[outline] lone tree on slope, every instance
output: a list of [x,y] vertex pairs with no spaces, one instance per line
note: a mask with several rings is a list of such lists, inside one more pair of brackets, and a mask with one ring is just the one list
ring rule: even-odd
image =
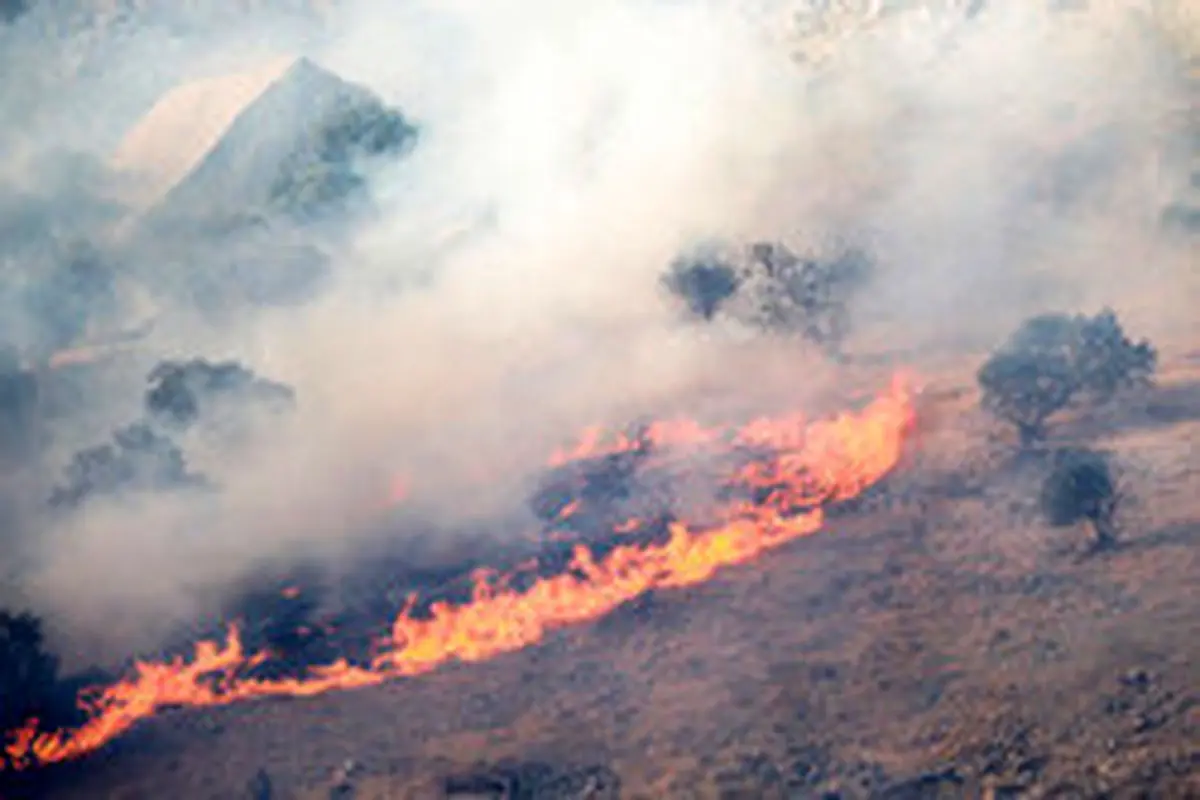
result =
[[1094,316],[1058,314],[1044,314],[1026,320],[980,368],[976,378],[982,391],[981,404],[991,414],[1016,426],[1023,446],[1028,446],[1043,438],[1048,419],[1078,399],[1093,402],[1108,402],[1125,389],[1151,383],[1158,356],[1148,341],[1134,342],[1126,335],[1113,311],[1105,309]]

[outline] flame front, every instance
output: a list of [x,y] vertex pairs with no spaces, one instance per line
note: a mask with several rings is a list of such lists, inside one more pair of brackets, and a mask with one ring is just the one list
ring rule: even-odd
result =
[[201,641],[190,660],[137,663],[131,674],[116,684],[88,692],[80,701],[89,718],[79,729],[40,733],[36,720],[6,737],[5,751],[9,765],[16,770],[76,758],[98,749],[165,707],[221,705],[266,696],[312,696],[335,690],[373,685],[397,677],[424,674],[449,661],[480,661],[533,644],[550,630],[598,618],[651,589],[688,586],[704,581],[723,566],[744,562],[779,544],[817,531],[824,521],[822,503],[850,499],[888,473],[899,460],[903,442],[914,420],[910,384],[897,378],[889,391],[861,411],[806,425],[801,417],[756,421],[736,431],[714,431],[683,423],[651,425],[636,440],[626,437],[606,447],[592,431],[574,452],[557,454],[551,463],[632,449],[644,444],[704,447],[723,442],[763,448],[773,455],[735,470],[729,483],[759,490],[758,501],[730,501],[707,526],[672,523],[666,543],[617,546],[601,560],[583,545],[576,546],[570,569],[519,591],[501,581],[477,577],[471,601],[458,605],[435,603],[426,617],[415,617],[411,606],[398,616],[370,666],[357,666],[341,660],[309,672],[302,678],[251,678],[244,674],[268,655],[245,653],[236,628],[230,628],[224,642]]

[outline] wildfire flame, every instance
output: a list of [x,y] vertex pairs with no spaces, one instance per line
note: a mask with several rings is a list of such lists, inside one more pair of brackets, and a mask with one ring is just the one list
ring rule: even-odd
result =
[[223,642],[201,641],[190,659],[136,663],[130,675],[116,684],[88,691],[79,700],[88,720],[76,729],[43,733],[35,720],[6,737],[5,752],[10,767],[19,769],[77,758],[103,746],[164,707],[222,705],[258,697],[318,695],[329,691],[374,685],[396,677],[422,675],[451,660],[475,662],[534,644],[553,629],[595,619],[651,589],[692,585],[708,579],[718,568],[752,559],[766,550],[820,529],[825,516],[820,504],[852,498],[887,474],[899,460],[904,440],[913,423],[912,394],[907,381],[898,378],[888,391],[860,411],[808,424],[799,416],[757,421],[731,433],[682,423],[647,427],[640,435],[602,444],[597,432],[590,432],[574,451],[556,454],[552,463],[636,448],[640,441],[694,447],[727,441],[770,449],[771,457],[736,469],[730,483],[763,490],[755,500],[733,500],[719,510],[716,521],[705,525],[671,524],[666,543],[618,545],[601,560],[583,545],[576,545],[569,570],[517,591],[495,576],[477,575],[471,599],[464,604],[434,603],[424,618],[413,615],[415,597],[396,619],[372,663],[362,667],[341,659],[296,678],[252,678],[245,673],[268,658],[267,653],[246,653],[234,626]]

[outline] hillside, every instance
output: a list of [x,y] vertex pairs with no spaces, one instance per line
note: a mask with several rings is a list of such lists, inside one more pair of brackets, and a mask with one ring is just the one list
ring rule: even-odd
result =
[[[471,200],[494,191],[496,212],[477,252],[420,265],[435,277],[385,299],[375,276],[425,259],[424,193],[412,190],[402,231],[378,230],[371,171],[426,141],[405,114],[309,58],[291,55],[216,74],[176,60],[94,106],[140,107],[139,123],[92,131],[84,109],[71,135],[108,154],[124,207],[91,209],[73,229],[58,209],[91,196],[90,160],[27,191],[14,179],[0,258],[14,287],[6,351],[5,513],[31,545],[18,568],[91,562],[37,586],[47,614],[89,620],[97,647],[63,646],[59,664],[105,667],[91,711],[70,716],[77,680],[44,659],[45,679],[28,678],[33,637],[0,639],[0,705],[11,712],[0,760],[0,798],[493,799],[1200,798],[1200,323],[1196,238],[1200,233],[1200,19],[1186,0],[1059,3],[1023,44],[1111,59],[1100,86],[1073,75],[1100,110],[1059,95],[1013,110],[1004,103],[1037,90],[1038,70],[1015,70],[1006,95],[956,75],[922,107],[922,47],[892,97],[887,74],[854,106],[857,72],[835,66],[896,35],[954,53],[986,1],[801,3],[768,6],[814,105],[845,125],[814,133],[811,170],[863,218],[809,220],[807,180],[763,216],[865,241],[861,262],[765,243],[678,257],[633,278],[605,237],[657,240],[657,206],[641,228],[582,213],[588,178],[553,181],[555,140],[486,107],[462,127],[489,143],[455,166]],[[187,47],[212,48],[241,15],[281,14],[314,36],[336,17],[337,0],[170,5],[156,0],[47,2],[0,31],[0,47],[32,20],[59,20],[88,55],[45,55],[54,68],[0,99],[13,119],[28,102],[30,141],[94,87],[123,80],[96,72],[129,30],[202,31]],[[1027,405],[1061,390],[1050,427],[986,409],[981,369],[1014,321],[1046,309],[1090,316],[1114,306],[1154,377],[1090,405],[1075,370],[1096,329],[1039,344],[997,373]],[[613,440],[588,438],[530,465],[529,485],[489,471],[514,439],[532,452],[570,410],[554,393],[578,374],[562,398],[611,415]],[[1045,473],[1081,448],[1113,465],[1116,490],[1067,519],[1048,522]],[[549,131],[573,76],[514,84],[515,105]],[[652,157],[607,178],[601,200],[659,196]],[[641,156],[675,84],[642,119],[597,128]],[[417,185],[465,132],[432,126],[433,157],[413,159]],[[5,700],[31,684],[65,727]],[[680,299],[668,348],[656,349],[654,310]],[[625,400],[654,382],[645,405],[701,409],[680,421]],[[713,192],[718,213],[736,217],[741,198]],[[537,354],[562,356],[605,363],[592,372]],[[1116,546],[1097,547],[1100,517],[1116,531]],[[787,412],[750,420],[761,397]],[[737,409],[710,429],[691,417]],[[323,295],[337,273],[355,293]],[[406,506],[426,467],[432,488]],[[61,87],[43,118],[37,95]],[[785,134],[808,143],[804,117]],[[647,83],[637,69],[612,80]]]
[[[1080,531],[1051,531],[1031,516],[1018,523],[1007,507],[1021,500],[1010,480],[989,473],[985,425],[962,427],[975,414],[964,362],[928,389],[927,426],[892,485],[901,501],[836,519],[826,530],[686,591],[660,591],[591,626],[554,633],[545,643],[481,664],[457,666],[375,689],[303,700],[267,701],[208,712],[169,714],[138,729],[107,756],[66,771],[49,797],[137,798],[164,791],[191,798],[252,797],[264,771],[277,798],[596,797],[624,797],[897,797],[1185,797],[1200,792],[1200,699],[1192,666],[1199,657],[1193,584],[1200,576],[1198,510],[1189,488],[1200,471],[1200,370],[1195,352],[1175,351],[1147,413],[1104,422],[1081,419],[1063,426],[1063,438],[1100,438],[1131,463],[1154,463],[1154,473],[1137,478],[1138,503],[1120,549],[1102,557],[1079,559]],[[559,776],[545,794],[488,793],[514,771],[528,782]],[[352,791],[336,787],[348,762]]]

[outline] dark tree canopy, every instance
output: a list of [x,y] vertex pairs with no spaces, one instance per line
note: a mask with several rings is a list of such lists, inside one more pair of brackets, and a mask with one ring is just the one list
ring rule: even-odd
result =
[[112,442],[78,451],[65,471],[65,483],[53,491],[50,500],[51,505],[59,507],[75,507],[96,494],[114,495],[126,492],[151,491],[201,487],[205,485],[203,478],[189,471],[183,452],[176,444],[144,423],[139,423],[116,430]]
[[668,290],[682,298],[690,312],[706,320],[712,319],[721,305],[737,291],[741,283],[734,267],[716,258],[698,258],[694,259],[677,259],[670,267],[664,279],[664,283]]
[[1022,442],[1028,444],[1044,436],[1046,419],[1067,406],[1076,390],[1075,380],[1069,359],[1060,353],[1048,352],[998,352],[985,363],[978,373],[978,381],[983,392],[981,403],[988,412],[1016,426]]
[[1102,453],[1085,449],[1065,449],[1055,452],[1050,471],[1043,483],[1040,496],[1040,506],[1048,524],[1057,527],[1070,526],[1082,521],[1088,522],[1095,532],[1097,546],[1112,545],[1116,539],[1115,512],[1120,498],[1117,477],[1108,457]]
[[32,717],[38,716],[55,688],[58,674],[58,660],[44,650],[43,634],[39,620],[27,613],[16,614],[0,610],[0,731],[10,731],[22,725]]
[[1125,388],[1148,385],[1152,380],[1157,364],[1157,352],[1147,340],[1135,342],[1126,335],[1115,314],[1111,309],[1104,309],[1092,318],[1081,318],[1078,324],[1078,342],[1075,353],[1076,367],[1082,391],[1089,393],[1097,400],[1106,401]]
[[848,250],[832,258],[822,259],[801,257],[782,244],[756,241],[740,253],[726,254],[707,253],[674,261],[663,279],[667,289],[682,299],[690,312],[701,318],[710,319],[722,311],[764,329],[797,335],[832,352],[839,349],[850,329],[850,304],[866,283],[873,270],[872,261],[861,251]]
[[291,408],[294,403],[294,392],[290,387],[262,378],[236,362],[211,362],[204,359],[194,359],[187,361],[163,361],[153,369],[148,378],[150,386],[145,395],[145,406],[150,417],[161,424],[184,428],[191,426],[211,411],[255,409],[273,411]]
[[1078,399],[1106,402],[1123,389],[1148,384],[1152,379],[1157,359],[1156,350],[1146,341],[1134,342],[1126,335],[1113,311],[1105,309],[1094,316],[1057,314],[1043,314],[1025,321],[1012,335],[980,368],[976,378],[982,391],[981,404],[990,413],[1016,426],[1024,445],[1044,437],[1046,420]]
[[270,198],[287,214],[302,219],[310,219],[364,196],[367,182],[363,169],[364,163],[373,159],[398,156],[406,153],[416,140],[417,130],[401,112],[377,102],[362,102],[343,105],[325,117],[307,139],[305,146],[298,148],[284,163],[270,189]]

